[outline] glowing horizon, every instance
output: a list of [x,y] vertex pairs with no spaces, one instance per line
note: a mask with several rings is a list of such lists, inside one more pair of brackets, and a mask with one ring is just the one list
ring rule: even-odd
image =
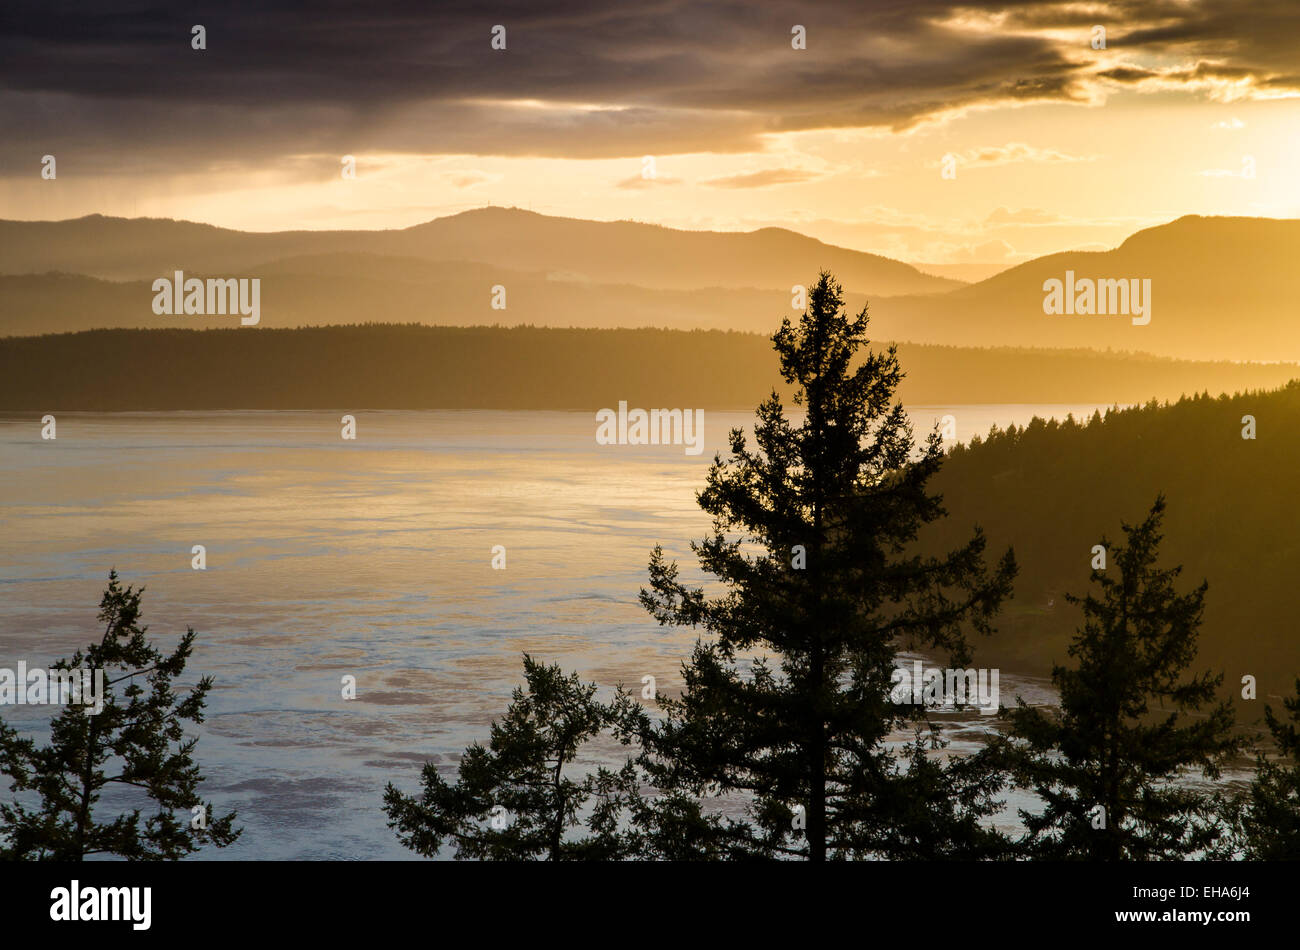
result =
[[[746,231],[775,226],[969,280],[1050,252],[1113,248],[1135,231],[1189,214],[1300,217],[1300,185],[1289,172],[1300,163],[1300,89],[1282,33],[1300,14],[1282,3],[1234,20],[1213,1],[1153,12],[1114,2],[986,11],[966,2],[898,13],[846,8],[828,16],[774,2],[747,19],[720,4],[706,14],[684,6],[676,20],[628,10],[603,16],[576,6],[571,21],[590,23],[579,38],[546,17],[511,12],[507,49],[493,49],[486,21],[450,12],[417,24],[396,16],[365,21],[374,35],[354,36],[341,23],[329,40],[342,74],[323,71],[312,36],[281,42],[271,36],[275,12],[250,20],[237,11],[209,20],[205,50],[190,49],[190,24],[162,17],[143,40],[123,31],[117,56],[105,55],[101,36],[16,34],[0,44],[16,76],[0,92],[0,112],[16,132],[0,150],[0,217],[48,221],[92,214],[183,219],[247,231],[400,228],[478,207],[504,206],[587,220],[635,220],[688,230]],[[167,83],[121,69],[121,50],[130,50],[166,73]],[[46,153],[59,162],[55,182],[39,174]],[[791,23],[805,25],[805,49],[794,49]],[[355,158],[356,178],[341,177],[343,156]],[[261,94],[261,82],[282,86],[282,100]],[[376,69],[378,44],[395,60]],[[419,49],[429,58],[410,62],[401,52]],[[940,174],[948,155],[956,177]],[[1094,31],[1107,26],[1104,50]]]

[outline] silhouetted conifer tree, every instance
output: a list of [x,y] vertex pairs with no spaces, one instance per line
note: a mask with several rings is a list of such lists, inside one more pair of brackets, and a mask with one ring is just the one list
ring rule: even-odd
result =
[[576,673],[565,676],[558,665],[545,666],[525,654],[523,662],[528,691],[516,688],[503,720],[492,724],[489,745],[472,744],[461,757],[456,784],[449,784],[430,761],[422,771],[423,791],[419,797],[405,795],[390,783],[385,792],[385,811],[402,844],[425,856],[437,855],[445,840],[455,848],[455,857],[497,860],[593,860],[621,858],[632,848],[619,825],[626,826],[635,789],[633,764],[615,772],[602,767],[575,778],[566,773],[586,743],[602,735],[616,736],[633,702],[622,691],[608,704],[596,700],[597,685],[582,683]]
[[1296,695],[1283,700],[1287,718],[1277,717],[1270,706],[1265,706],[1265,718],[1276,747],[1277,757],[1271,758],[1262,753],[1257,756],[1255,777],[1243,803],[1240,824],[1245,857],[1258,860],[1300,860],[1300,727],[1300,678],[1296,678]]
[[[14,800],[0,804],[0,857],[10,859],[77,861],[93,855],[110,855],[133,860],[175,860],[208,844],[226,847],[242,833],[233,828],[234,812],[218,818],[196,790],[203,779],[193,754],[198,737],[186,738],[184,722],[201,723],[212,678],[204,677],[189,692],[176,692],[174,682],[184,672],[196,635],[190,628],[170,655],[163,654],[146,639],[146,627],[139,625],[142,589],[122,588],[114,571],[101,601],[98,619],[106,628],[100,641],[53,665],[52,670],[103,670],[103,707],[97,714],[82,703],[66,704],[52,721],[50,744],[41,746],[0,722],[0,773],[10,777]],[[135,790],[153,803],[147,814],[139,808],[105,817],[97,806],[105,789]]]
[[1023,701],[1010,714],[1020,781],[1043,800],[1045,808],[1036,814],[1021,810],[1028,832],[1024,844],[1030,855],[1053,859],[1130,860],[1178,859],[1208,850],[1220,836],[1213,797],[1174,781],[1188,769],[1198,769],[1208,778],[1218,778],[1223,760],[1241,747],[1232,735],[1233,715],[1228,702],[1213,703],[1224,676],[1208,673],[1182,679],[1196,654],[1206,583],[1182,595],[1174,589],[1181,567],[1163,569],[1156,565],[1165,502],[1159,496],[1144,522],[1122,526],[1128,543],[1113,548],[1103,539],[1108,558],[1106,569],[1091,571],[1096,593],[1066,599],[1082,606],[1084,622],[1068,650],[1077,667],[1054,666],[1052,678],[1060,693],[1060,713],[1027,706]]
[[691,546],[715,590],[687,586],[659,547],[654,550],[642,602],[662,624],[694,626],[707,633],[684,668],[685,686],[680,698],[660,701],[666,718],[642,736],[647,749],[642,761],[656,786],[679,796],[739,796],[749,801],[749,823],[690,822],[693,846],[719,856],[796,854],[810,858],[984,856],[998,851],[1002,842],[979,821],[992,812],[1000,777],[981,756],[947,769],[930,758],[930,742],[902,750],[890,734],[924,720],[923,710],[891,702],[891,676],[900,642],[946,651],[959,666],[968,662],[967,630],[985,633],[1010,589],[1016,566],[1010,550],[991,573],[984,564],[985,541],[979,529],[961,548],[938,558],[912,552],[919,528],[945,515],[939,498],[926,490],[943,457],[939,433],[933,431],[917,455],[910,424],[894,393],[903,376],[895,351],[858,353],[866,341],[867,311],[849,316],[838,284],[823,272],[797,325],[786,319],[773,338],[782,372],[807,416],[795,425],[775,392],[758,407],[754,449],[739,429],[731,431],[729,459],[715,458],[698,503],[714,518],[713,535]]

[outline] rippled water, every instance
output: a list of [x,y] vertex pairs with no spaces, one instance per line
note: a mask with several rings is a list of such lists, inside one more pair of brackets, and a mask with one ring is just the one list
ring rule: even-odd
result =
[[[208,779],[202,791],[222,809],[238,808],[245,835],[233,846],[204,858],[360,859],[409,857],[386,826],[380,798],[386,781],[413,792],[424,760],[449,763],[502,712],[521,677],[520,657],[525,651],[610,687],[655,675],[659,688],[675,691],[694,633],[659,628],[636,603],[653,544],[692,566],[687,543],[709,527],[693,498],[730,426],[752,427],[752,413],[706,412],[705,454],[693,457],[674,446],[597,446],[588,412],[357,412],[358,439],[340,440],[340,412],[58,414],[57,440],[42,441],[38,416],[0,416],[0,666],[43,665],[98,637],[94,617],[110,566],[128,583],[145,585],[144,616],[152,634],[169,643],[189,625],[200,634],[191,670],[217,679],[197,753]],[[918,432],[948,412],[956,417],[958,439],[1039,414],[1091,415],[1090,405],[912,407]],[[1051,701],[1044,681],[1002,672],[1002,700]],[[957,752],[988,728],[978,715],[949,716]],[[24,706],[3,709],[6,720],[36,731],[49,712]],[[206,546],[207,571],[191,570],[191,547]],[[507,548],[507,569],[491,569],[493,545]],[[357,677],[357,699],[342,700],[340,680]]]

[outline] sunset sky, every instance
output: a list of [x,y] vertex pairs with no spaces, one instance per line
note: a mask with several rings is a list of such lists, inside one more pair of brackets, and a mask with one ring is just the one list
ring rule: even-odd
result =
[[[965,265],[952,276],[977,276],[1058,249],[1114,246],[1135,230],[1191,213],[1296,217],[1300,212],[1300,73],[1294,46],[1300,3],[1208,2],[997,4],[927,2],[755,3],[665,1],[633,4],[323,4],[310,16],[276,3],[234,3],[161,12],[147,4],[8,4],[0,14],[0,218],[59,219],[92,213],[183,218],[249,230],[402,227],[489,203],[589,219],[633,219],[682,228],[740,230],[777,226],[918,264]],[[205,25],[207,50],[191,50],[191,25]],[[57,180],[40,178],[45,154],[57,157]],[[339,175],[344,154],[356,156],[356,180]],[[807,49],[791,49],[791,28],[805,26]],[[506,26],[506,50],[490,48],[495,24]],[[1092,49],[1094,25],[1106,26],[1106,50]],[[945,153],[956,158],[956,179],[940,177]],[[655,178],[643,178],[643,156],[654,156]]]

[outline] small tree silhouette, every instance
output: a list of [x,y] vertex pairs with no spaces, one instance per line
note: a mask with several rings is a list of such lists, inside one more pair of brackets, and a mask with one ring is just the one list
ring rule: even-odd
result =
[[[15,800],[0,804],[0,856],[6,859],[80,861],[91,855],[113,855],[131,860],[176,860],[208,844],[225,848],[242,833],[233,828],[234,812],[218,818],[196,791],[203,778],[192,754],[198,737],[186,738],[184,722],[201,723],[211,677],[204,677],[184,695],[172,688],[191,655],[196,632],[189,628],[174,652],[165,656],[146,639],[146,627],[139,625],[142,589],[123,588],[112,570],[97,618],[106,628],[100,641],[53,665],[53,669],[104,671],[103,708],[96,714],[82,704],[68,704],[52,721],[49,745],[39,746],[0,721],[0,773],[10,777]],[[156,806],[146,817],[139,808],[101,820],[96,808],[103,791],[110,787],[136,789]],[[22,801],[27,792],[39,805]]]
[[1028,832],[1024,844],[1030,855],[1052,859],[1125,860],[1178,859],[1210,848],[1219,837],[1214,798],[1173,782],[1182,770],[1198,767],[1207,778],[1218,778],[1223,761],[1242,746],[1232,735],[1233,715],[1227,700],[1212,706],[1223,676],[1207,672],[1183,681],[1183,673],[1194,660],[1207,583],[1180,595],[1173,586],[1182,569],[1156,567],[1165,502],[1158,496],[1144,522],[1122,526],[1128,544],[1109,550],[1112,571],[1094,570],[1090,576],[1099,593],[1066,597],[1083,608],[1084,622],[1068,651],[1079,663],[1074,670],[1055,665],[1052,676],[1061,697],[1059,715],[1020,703],[1009,715],[1016,742],[1012,753],[1018,778],[1045,801],[1045,809],[1036,815],[1020,810]]
[[[492,724],[489,745],[471,744],[460,761],[458,781],[453,785],[443,779],[434,763],[426,763],[422,771],[423,791],[419,798],[405,795],[389,782],[385,795],[385,811],[402,844],[424,856],[436,855],[446,840],[455,846],[455,857],[497,860],[596,860],[623,857],[629,846],[620,829],[620,819],[634,792],[634,769],[630,762],[618,773],[602,767],[576,780],[565,773],[585,743],[605,732],[616,732],[634,704],[621,689],[612,703],[598,702],[595,683],[583,684],[576,673],[565,676],[558,665],[544,666],[525,653],[523,661],[527,690],[516,688],[503,720]],[[589,834],[575,837],[574,832],[585,827]]]
[[1271,758],[1261,752],[1256,757],[1256,775],[1238,810],[1242,846],[1247,858],[1258,860],[1300,860],[1300,676],[1296,680],[1296,694],[1283,700],[1285,718],[1278,717],[1270,706],[1265,706],[1265,718],[1279,757]]

